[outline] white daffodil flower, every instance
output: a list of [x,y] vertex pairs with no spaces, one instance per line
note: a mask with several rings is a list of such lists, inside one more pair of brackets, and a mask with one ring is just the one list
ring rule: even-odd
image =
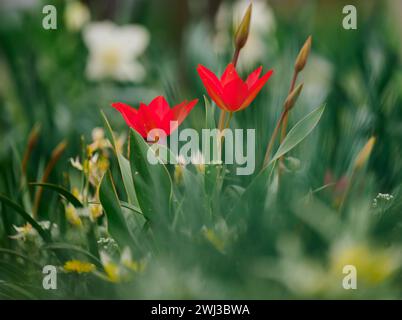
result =
[[110,78],[119,81],[127,81],[140,82],[145,78],[146,72],[144,66],[136,59],[143,54],[149,43],[150,39],[150,35],[147,29],[140,25],[132,25],[118,26],[110,22],[100,22],[96,23],[91,23],[86,26],[83,33],[84,40],[89,50],[89,55],[86,72],[87,76],[90,80],[100,80]]

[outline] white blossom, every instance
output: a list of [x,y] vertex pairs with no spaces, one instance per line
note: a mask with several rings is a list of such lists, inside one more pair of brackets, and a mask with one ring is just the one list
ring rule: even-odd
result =
[[86,72],[88,78],[92,80],[100,80],[110,78],[119,81],[132,81],[137,82],[142,81],[145,77],[146,72],[144,67],[137,59],[143,54],[149,43],[150,35],[147,29],[140,25],[132,25],[118,26],[110,22],[100,22],[96,23],[91,23],[86,26],[83,34],[85,42],[89,50],[89,55]]

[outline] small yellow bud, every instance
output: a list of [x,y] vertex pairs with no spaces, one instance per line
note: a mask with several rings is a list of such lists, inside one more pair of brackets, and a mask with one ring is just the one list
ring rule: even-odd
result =
[[181,183],[183,180],[183,166],[178,164],[179,165],[175,165],[174,177],[174,181],[178,184],[182,184]]
[[82,220],[81,220],[77,211],[73,205],[69,204],[68,204],[65,209],[65,213],[67,221],[74,226],[79,227],[83,226],[82,225]]
[[312,38],[313,37],[309,36],[301,49],[297,57],[295,64],[295,71],[298,72],[302,71],[303,70],[305,66],[310,52],[312,42]]
[[293,108],[302,90],[303,86],[303,84],[299,84],[288,96],[285,101],[285,110],[288,111]]
[[90,206],[90,216],[93,221],[100,217],[102,215],[103,211],[102,205],[94,204]]
[[110,165],[109,160],[105,157],[101,156],[98,160],[96,164],[97,168],[102,172],[106,172],[108,169]]
[[376,138],[372,136],[361,150],[357,156],[355,161],[355,165],[354,165],[356,169],[359,169],[365,165],[369,158],[371,154],[373,148],[376,141]]
[[120,270],[118,265],[112,262],[110,262],[103,265],[104,269],[105,272],[109,281],[116,283],[121,281]]
[[204,236],[218,251],[223,252],[224,252],[225,246],[225,244],[223,240],[211,229],[204,227],[202,230]]
[[81,274],[82,273],[89,273],[95,270],[96,269],[95,265],[92,264],[87,262],[76,260],[69,260],[64,264],[63,269],[67,272],[73,272]]
[[239,50],[244,47],[245,43],[246,44],[249,33],[252,9],[252,3],[250,3],[244,16],[240,24],[237,29],[236,33],[235,34],[235,46],[236,50]]
[[78,188],[77,187],[73,187],[71,192],[75,197],[81,201],[83,201],[83,198]]

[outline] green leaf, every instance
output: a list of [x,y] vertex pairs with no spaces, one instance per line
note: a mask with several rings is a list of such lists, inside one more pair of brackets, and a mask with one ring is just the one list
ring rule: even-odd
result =
[[[241,194],[238,199],[233,205],[232,209],[228,218],[236,222],[239,218],[242,219],[249,220],[248,223],[257,223],[257,222],[265,207],[265,205],[269,197],[269,186],[271,185],[275,163],[270,163],[262,170],[261,170],[248,186]],[[253,216],[249,219],[248,215]]]
[[170,212],[170,205],[172,194],[172,184],[169,173],[164,165],[159,162],[152,150],[138,133],[131,129],[130,138],[130,161],[133,179],[140,208],[145,217],[153,222],[166,223]]
[[4,248],[0,248],[0,253],[11,255],[12,255],[18,258],[21,258],[31,263],[37,267],[42,268],[42,265],[36,261],[25,255],[19,252],[9,249]]
[[127,195],[128,202],[133,205],[138,206],[138,201],[136,195],[134,186],[133,181],[130,164],[128,160],[121,154],[117,154],[117,157],[121,173],[121,174]]
[[122,201],[120,201],[121,207],[125,208],[137,214],[142,215],[141,209],[138,207],[126,202]]
[[183,187],[178,198],[180,205],[180,210],[183,214],[179,217],[175,211],[175,226],[177,225],[180,217],[181,224],[193,229],[194,231],[199,230],[203,225],[208,223],[211,218],[211,215],[208,209],[209,205],[204,183],[204,177],[199,174],[195,174],[186,168],[182,168],[183,172]]
[[44,251],[45,250],[49,250],[54,251],[60,250],[65,251],[70,254],[68,256],[75,256],[69,253],[73,252],[76,254],[81,254],[86,256],[94,263],[98,266],[101,266],[102,264],[100,260],[98,258],[88,251],[78,246],[73,245],[65,243],[54,243],[43,246]]
[[13,283],[4,281],[5,280],[0,280],[0,286],[1,290],[6,290],[7,288],[10,289],[10,292],[13,298],[14,299],[23,300],[21,299],[28,300],[26,299],[32,300],[36,300],[37,298],[36,296],[31,293],[31,292],[19,285],[17,285]]
[[127,196],[128,202],[131,204],[138,206],[138,200],[137,200],[134,186],[129,161],[117,150],[116,146],[116,142],[113,131],[111,127],[105,114],[101,111],[105,124],[106,129],[106,134],[108,138],[111,142],[118,161],[119,166],[123,182]]
[[114,239],[120,244],[124,246],[128,244],[132,239],[125,220],[116,191],[112,178],[110,171],[108,171],[103,177],[100,185],[99,194],[100,201],[103,208],[106,214],[108,222],[108,228],[109,232]]
[[295,147],[306,138],[315,127],[318,123],[325,109],[325,105],[322,105],[308,114],[295,125],[289,132],[273,157],[269,163],[273,163]]
[[52,184],[46,183],[30,183],[29,185],[46,188],[56,192],[76,207],[79,208],[83,207],[83,205],[79,199],[74,196],[71,192],[64,188],[60,186]]
[[50,243],[51,241],[51,237],[49,232],[45,230],[37,223],[33,217],[29,214],[19,205],[10,199],[6,196],[2,194],[0,194],[0,201],[1,201],[6,205],[13,209],[27,222],[31,224],[34,229],[35,229],[45,242]]

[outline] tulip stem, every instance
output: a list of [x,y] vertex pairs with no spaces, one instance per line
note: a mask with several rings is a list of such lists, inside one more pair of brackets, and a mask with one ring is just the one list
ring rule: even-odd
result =
[[[284,142],[283,141],[286,135],[286,131],[288,122],[288,117],[289,113],[287,113],[283,121],[281,132],[281,135],[280,142]],[[294,90],[296,83],[299,72],[295,69],[293,75],[289,91],[289,94]]]
[[220,116],[218,126],[219,131],[221,131],[224,129],[225,119],[226,121],[226,116],[227,112],[224,110],[222,110],[220,114]]
[[[230,112],[230,116],[228,121],[227,122],[225,126],[225,124],[227,113],[227,111],[223,110],[222,110],[220,114],[218,125],[218,128],[220,132],[229,127],[230,120],[232,119],[233,114],[234,113]],[[236,47],[233,55],[232,62],[234,66],[236,68],[241,48]]]
[[237,66],[238,58],[239,58],[240,50],[239,48],[236,48],[232,59],[232,62],[235,68]]
[[233,112],[229,112],[229,117],[224,128],[225,129],[229,128],[230,122],[233,116]]
[[289,109],[284,109],[286,110],[282,111],[280,118],[277,123],[275,128],[268,145],[264,160],[263,167],[264,168],[268,165],[270,158],[272,149],[277,136],[280,128],[284,120],[288,113]]

